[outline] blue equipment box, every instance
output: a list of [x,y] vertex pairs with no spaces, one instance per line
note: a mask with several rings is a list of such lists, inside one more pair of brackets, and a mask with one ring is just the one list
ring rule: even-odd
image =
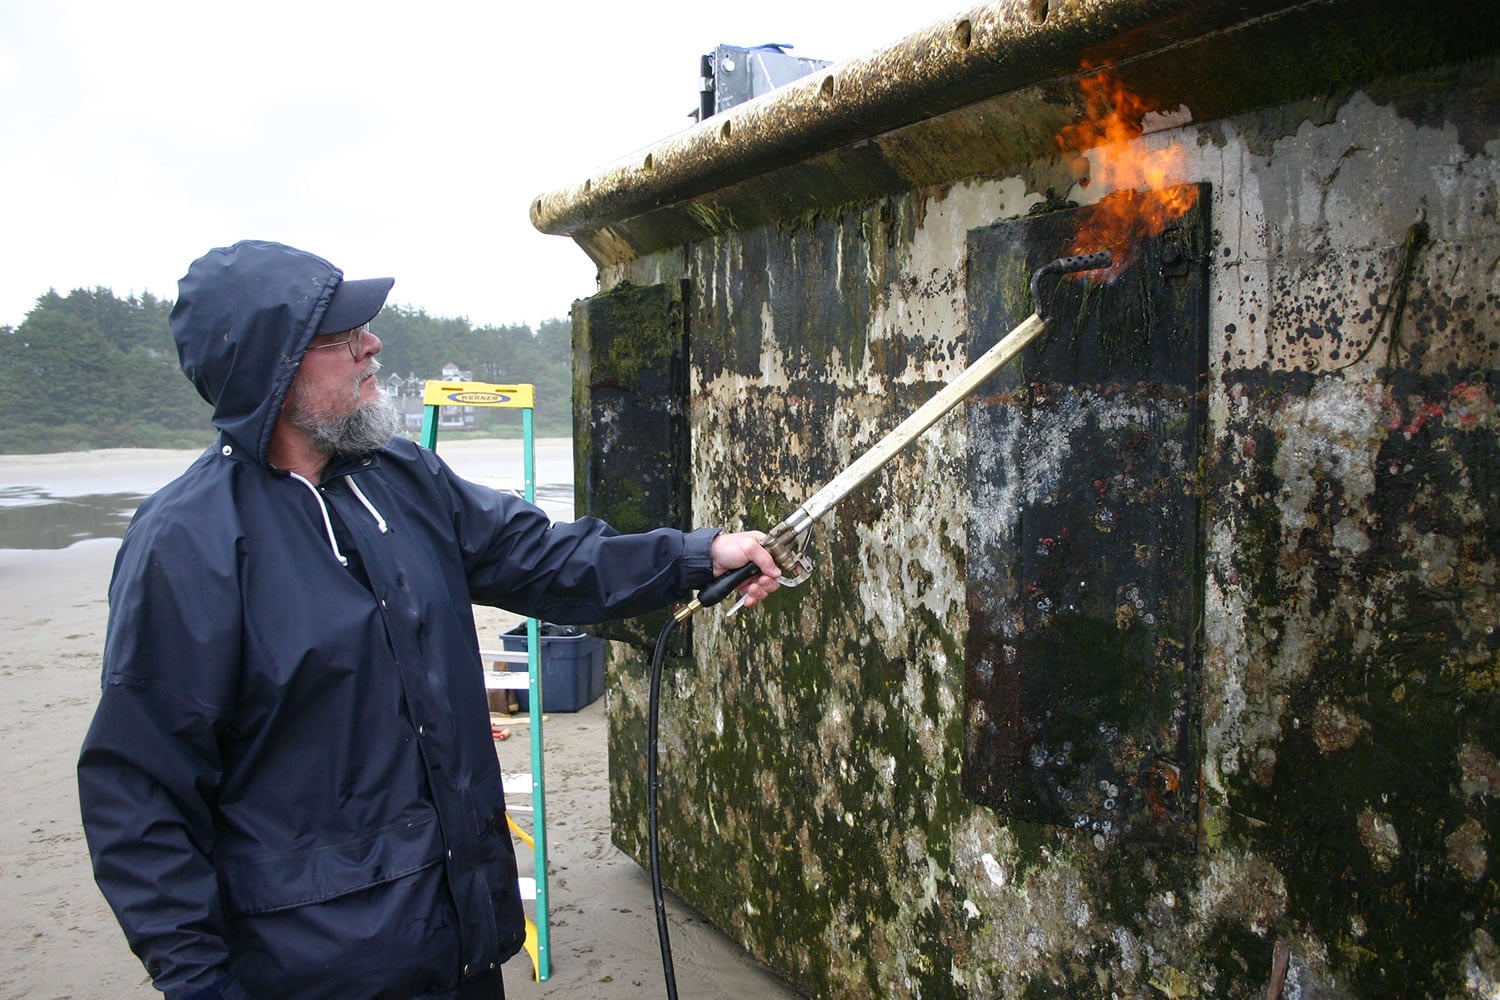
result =
[[[603,638],[589,635],[568,627],[543,624],[541,628],[540,658],[543,710],[547,712],[576,712],[603,696],[605,685],[605,651]],[[501,634],[503,646],[507,651],[527,651],[526,625],[523,623]],[[521,710],[529,710],[528,691],[516,691]],[[526,671],[526,663],[505,663],[507,671]]]

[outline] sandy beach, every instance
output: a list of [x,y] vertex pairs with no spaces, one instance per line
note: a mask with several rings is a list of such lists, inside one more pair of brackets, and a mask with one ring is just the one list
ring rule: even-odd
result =
[[[77,753],[96,703],[107,611],[106,588],[119,541],[96,537],[59,549],[0,548],[0,761],[4,815],[0,822],[0,871],[6,903],[0,907],[0,1000],[86,998],[158,997],[93,882],[79,819],[74,774]],[[649,880],[644,870],[612,846],[609,836],[605,700],[601,699],[578,713],[549,713],[544,729],[551,865],[552,977],[535,984],[524,952],[506,964],[506,986],[509,997],[628,998],[664,996]],[[0,456],[0,491],[36,486],[49,496],[151,492],[196,458],[196,452],[112,450],[62,455]],[[669,897],[677,983],[683,997],[772,999],[798,996],[698,914]],[[519,442],[439,441],[439,450],[464,476],[502,488],[519,488]],[[538,484],[572,482],[570,442],[545,438],[536,444]],[[529,770],[526,729],[518,725],[510,739],[496,744],[503,770]],[[571,494],[540,488],[538,501],[557,519],[571,519]],[[518,620],[494,609],[477,609],[481,636],[494,636]]]

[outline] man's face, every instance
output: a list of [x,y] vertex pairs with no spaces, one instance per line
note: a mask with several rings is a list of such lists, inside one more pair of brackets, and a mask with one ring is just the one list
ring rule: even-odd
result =
[[379,386],[376,377],[381,365],[375,356],[381,349],[381,340],[365,328],[345,333],[314,337],[289,390],[282,412],[292,425],[306,433],[317,448],[331,456],[358,456],[377,450],[393,436],[399,424],[399,414]]

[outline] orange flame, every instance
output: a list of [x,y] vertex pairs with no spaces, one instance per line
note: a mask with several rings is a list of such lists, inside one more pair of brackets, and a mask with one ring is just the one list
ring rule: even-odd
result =
[[1066,154],[1090,152],[1090,175],[1079,183],[1104,185],[1111,193],[1080,211],[1080,227],[1068,254],[1081,254],[1108,248],[1114,255],[1116,275],[1137,256],[1141,239],[1159,234],[1168,223],[1186,213],[1196,201],[1197,190],[1189,185],[1169,186],[1175,177],[1181,177],[1186,156],[1184,147],[1177,143],[1154,149],[1144,148],[1142,120],[1147,114],[1160,110],[1155,103],[1130,91],[1106,63],[1098,72],[1082,77],[1079,84],[1085,101],[1085,118],[1080,123],[1062,128],[1055,141]]

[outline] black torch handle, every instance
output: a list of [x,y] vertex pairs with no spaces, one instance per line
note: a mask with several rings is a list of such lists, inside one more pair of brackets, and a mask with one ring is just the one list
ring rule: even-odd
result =
[[749,562],[716,578],[697,593],[696,600],[701,607],[711,607],[721,602],[736,590],[736,588],[761,572],[755,562]]

